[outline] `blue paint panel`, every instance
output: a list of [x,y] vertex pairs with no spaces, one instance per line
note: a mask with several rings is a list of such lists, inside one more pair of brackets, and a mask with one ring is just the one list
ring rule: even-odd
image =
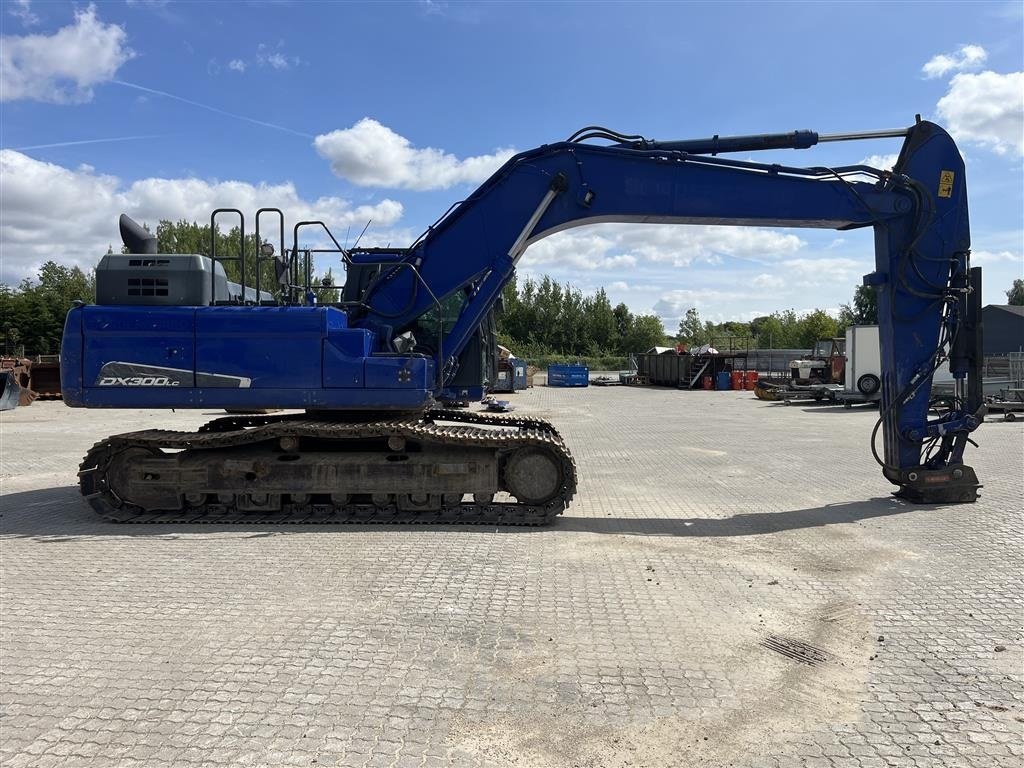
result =
[[80,309],[81,324],[84,334],[82,380],[86,387],[95,386],[104,364],[116,361],[166,367],[187,372],[180,376],[184,386],[192,386],[195,361],[194,318],[197,309],[186,307],[164,307],[144,308],[136,307],[88,306]]
[[[62,349],[65,402],[71,406],[126,408],[277,408],[409,410],[432,404],[434,363],[423,357],[369,357],[375,337],[369,330],[347,328],[347,316],[337,309],[322,307],[124,307],[92,306],[72,310],[68,316]],[[103,364],[113,362],[187,369],[190,384],[198,379],[201,387],[93,386]],[[251,387],[239,387],[228,379],[219,387],[206,376],[192,377],[194,372],[251,379]],[[373,382],[367,382],[363,371],[369,359]],[[83,371],[89,386],[81,387]]]
[[321,365],[321,348],[326,325],[324,308],[311,307],[209,307],[196,310],[196,368],[198,372],[247,378],[252,389],[318,389],[322,386]]
[[330,330],[325,341],[330,344],[342,355],[355,358],[361,358],[370,356],[373,340],[373,333],[365,329],[349,329],[340,331]]
[[82,404],[83,339],[82,332],[83,307],[73,307],[68,313],[66,317],[61,347],[61,364],[60,369],[62,398],[67,405],[75,407]]
[[349,388],[364,386],[364,359],[369,356],[373,335],[368,331],[361,329],[352,329],[341,331],[331,331],[323,343],[323,386],[330,388],[338,387]]
[[95,387],[84,390],[80,401],[66,404],[108,408],[235,408],[239,407],[347,410],[410,410],[430,406],[433,401],[432,392],[423,388],[395,389],[275,389],[191,388]]
[[369,388],[393,388],[397,390],[431,389],[435,386],[433,362],[426,358],[397,356],[391,357],[368,357],[365,362],[365,386]]

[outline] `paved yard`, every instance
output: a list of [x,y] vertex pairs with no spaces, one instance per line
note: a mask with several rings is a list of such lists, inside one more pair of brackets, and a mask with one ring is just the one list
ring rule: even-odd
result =
[[99,522],[74,489],[76,464],[89,445],[104,434],[146,427],[190,428],[220,414],[69,410],[60,403],[40,403],[2,416],[2,660],[0,765],[17,766],[569,766],[919,766],[980,768],[1021,765],[1024,718],[1022,607],[1024,425],[992,421],[980,428],[971,458],[985,484],[981,502],[969,506],[917,507],[895,502],[867,448],[875,412],[768,404],[744,394],[627,389],[536,390],[513,396],[521,411],[556,420],[577,458],[581,483],[573,508],[550,529],[215,526],[119,526]]

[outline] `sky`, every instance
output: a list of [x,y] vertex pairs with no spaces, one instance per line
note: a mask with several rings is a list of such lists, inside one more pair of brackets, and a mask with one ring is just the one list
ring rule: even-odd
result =
[[[1024,2],[676,3],[463,3],[434,0],[384,3],[222,2],[39,2],[3,0],[0,23],[0,281],[16,284],[48,259],[89,268],[118,240],[117,219],[122,211],[153,226],[160,219],[208,221],[214,207],[282,207],[290,220],[321,217],[348,245],[372,221],[359,245],[408,245],[453,203],[467,196],[514,152],[565,139],[579,127],[596,124],[661,140],[810,129],[827,133],[907,127],[918,113],[952,132],[966,158],[974,263],[984,268],[984,303],[1005,303],[1004,292],[1024,270]],[[746,319],[784,309],[837,311],[873,266],[872,231],[601,224],[560,233],[530,246],[519,265],[520,277],[546,274],[591,293],[600,287],[638,313],[656,313],[671,333],[690,306],[708,320]],[[888,139],[833,144],[742,157],[788,165],[892,165],[901,141]]]

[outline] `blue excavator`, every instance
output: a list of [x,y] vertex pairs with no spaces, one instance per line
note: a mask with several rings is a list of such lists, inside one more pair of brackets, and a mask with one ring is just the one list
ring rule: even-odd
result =
[[[874,229],[875,270],[863,278],[878,294],[882,373],[880,417],[870,445],[884,475],[907,501],[927,503],[972,502],[978,496],[979,480],[962,456],[983,415],[980,369],[980,269],[969,266],[970,239],[964,163],[954,142],[940,126],[919,118],[910,128],[849,134],[790,133],[659,141],[593,126],[511,158],[466,199],[454,205],[407,248],[343,248],[323,222],[296,221],[286,248],[284,213],[270,207],[255,212],[257,252],[246,254],[245,216],[234,208],[212,212],[210,255],[158,254],[156,239],[124,215],[120,224],[127,253],[106,255],[97,270],[97,303],[73,307],[67,317],[61,352],[63,400],[71,407],[112,408],[299,409],[300,413],[235,415],[215,419],[194,432],[148,430],[110,436],[90,449],[79,470],[81,492],[105,519],[120,522],[376,522],[544,525],[566,509],[576,490],[577,468],[558,428],[542,419],[445,409],[443,402],[479,399],[493,376],[494,318],[504,288],[528,246],[558,231],[598,222]],[[734,158],[764,150],[805,149],[820,142],[904,137],[895,167],[798,167]],[[309,262],[323,251],[338,252],[347,278],[335,301],[318,302]],[[242,245],[232,254],[234,282],[216,252],[217,216],[239,216]],[[957,386],[938,414],[931,396],[932,373],[947,360]],[[276,224],[278,248],[260,236],[260,222],[270,215]],[[311,227],[316,241],[331,247],[309,248]]]

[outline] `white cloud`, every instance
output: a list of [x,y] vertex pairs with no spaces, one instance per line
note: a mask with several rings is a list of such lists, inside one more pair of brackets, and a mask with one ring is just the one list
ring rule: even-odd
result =
[[29,27],[38,25],[41,21],[39,16],[32,11],[30,0],[17,0],[12,5],[14,6],[8,9],[8,13],[19,20],[23,26]]
[[[720,308],[730,303],[739,302],[748,302],[758,297],[755,293],[744,291],[731,291],[716,289],[678,289],[662,293],[653,306],[653,311],[662,321],[669,330],[674,333],[680,321],[689,309],[696,308],[701,311],[702,319],[717,320],[718,314],[708,314],[707,309]],[[727,319],[738,319],[732,316]],[[723,315],[722,320],[726,319]]]
[[277,43],[276,50],[271,51],[267,44],[261,43],[257,46],[257,51],[255,59],[257,65],[264,67],[268,66],[276,70],[284,70],[300,64],[302,60],[298,57],[285,55],[282,50],[286,44],[281,40]]
[[873,262],[873,253],[861,259],[838,257],[827,257],[786,259],[778,263],[778,270],[782,273],[783,284],[790,289],[826,289],[838,284],[856,284],[863,275],[869,271]]
[[338,176],[361,186],[368,186],[419,190],[444,189],[460,183],[479,183],[489,176],[515,153],[512,149],[498,149],[492,154],[460,159],[439,149],[414,147],[409,140],[371,118],[364,118],[351,127],[316,136],[314,145],[319,154],[329,161],[333,172]]
[[[748,227],[720,227],[685,225],[601,224],[564,231],[531,245],[517,268],[522,278],[547,275],[590,291],[604,285],[614,305],[622,300],[636,313],[655,313],[673,332],[686,310],[697,306],[703,319],[719,322],[727,320],[747,320],[787,308],[834,308],[849,300],[864,274],[873,270],[872,232],[867,230],[843,233],[841,238],[816,230],[802,231]],[[1020,251],[1018,247],[990,240],[988,247]],[[615,263],[624,256],[632,260]]]
[[76,11],[74,23],[58,30],[52,35],[7,36],[0,39],[0,100],[9,101],[24,99],[63,104],[88,102],[93,96],[92,87],[114,78],[119,68],[136,54],[126,45],[126,34],[123,28],[115,24],[105,24],[97,18],[95,5],[90,5],[84,10]]
[[521,265],[526,269],[542,267],[569,267],[579,270],[610,270],[618,268],[637,266],[637,258],[630,254],[612,252],[616,249],[616,243],[613,239],[603,236],[595,226],[586,231],[558,234],[542,240],[529,247],[521,260]]
[[[754,285],[758,290],[684,289],[665,292],[654,302],[653,311],[673,333],[689,309],[696,308],[699,312],[702,321],[722,322],[731,321],[749,322],[755,318],[765,316],[782,309],[786,300],[778,295],[778,288],[773,278],[768,280],[772,285]],[[818,309],[805,307],[793,310],[798,317],[806,316]],[[838,317],[841,307],[818,307],[831,316]],[[755,309],[738,309],[751,306]],[[752,283],[757,283],[757,277]]]
[[785,281],[780,276],[764,273],[758,275],[753,279],[752,284],[757,287],[761,288],[776,289],[781,288],[785,285]]
[[[256,53],[251,59],[237,58],[231,59],[227,65],[227,69],[241,74],[246,72],[250,67],[269,68],[280,71],[287,70],[300,65],[302,61],[298,56],[288,55],[284,52],[285,41],[280,39],[274,48],[265,43],[259,43],[256,48]],[[207,70],[212,74],[218,74],[221,68],[214,58]]]
[[419,0],[418,5],[422,16],[448,19],[457,22],[468,24],[476,24],[482,20],[486,4],[467,3],[463,2],[450,3],[443,0]]
[[598,224],[557,233],[532,244],[524,254],[520,265],[526,268],[542,266],[565,266],[586,270],[600,270],[635,266],[639,264],[685,267],[695,263],[720,264],[723,256],[765,262],[796,253],[805,243],[796,235],[760,228],[739,227],[636,224]]
[[986,71],[975,74],[958,74],[951,80],[948,92],[937,104],[937,112],[950,132],[959,140],[971,141],[987,147],[1001,155],[1011,151],[1024,156],[1024,72],[1000,73]]
[[1024,266],[1024,258],[1021,254],[1006,250],[996,252],[984,250],[972,250],[970,258],[972,266],[976,266],[989,265],[1001,263],[1015,263],[1019,266]]
[[271,54],[265,58],[265,63],[275,69],[281,70],[289,68],[290,64],[289,60],[281,53],[276,52]]
[[594,282],[594,289],[604,287],[608,290],[619,292],[656,292],[664,289],[664,284],[650,283],[633,283],[623,280],[619,280],[608,283],[605,280],[599,279]]
[[[36,267],[48,258],[92,268],[109,246],[119,247],[117,220],[122,211],[154,228],[159,219],[208,221],[211,210],[218,207],[237,207],[249,213],[266,204],[281,207],[290,223],[304,219],[323,219],[340,239],[348,226],[361,228],[371,218],[379,228],[396,224],[404,212],[401,204],[388,198],[371,205],[356,205],[337,197],[322,197],[315,200],[302,199],[292,182],[251,184],[239,181],[210,181],[193,178],[169,179],[145,178],[124,186],[115,176],[99,174],[86,165],[75,170],[44,162],[13,150],[0,150],[0,174],[5,211],[0,229],[0,251],[3,282],[15,282],[34,273]],[[226,215],[220,220],[228,229],[237,221]],[[260,223],[271,229],[274,221],[268,216]]]
[[883,170],[891,170],[896,163],[899,156],[897,152],[883,155],[875,154],[866,157],[861,160],[859,164],[864,165]]
[[[703,319],[719,322],[726,320],[749,320],[787,306],[798,306],[808,301],[835,300],[834,293],[837,286],[853,286],[859,283],[861,275],[870,270],[870,256],[860,260],[848,258],[823,256],[810,258],[787,258],[775,262],[771,271],[752,275],[746,271],[720,270],[703,277],[715,281],[712,286],[671,290],[659,289],[652,308],[669,329],[674,329],[687,310],[694,307],[699,310]],[[688,276],[682,275],[679,281],[684,283]],[[839,310],[826,309],[832,315]],[[812,311],[798,309],[798,314]]]
[[928,61],[922,68],[922,72],[926,78],[931,79],[941,77],[949,73],[979,68],[987,60],[987,52],[983,47],[976,45],[963,45],[955,52],[948,54],[938,54]]

